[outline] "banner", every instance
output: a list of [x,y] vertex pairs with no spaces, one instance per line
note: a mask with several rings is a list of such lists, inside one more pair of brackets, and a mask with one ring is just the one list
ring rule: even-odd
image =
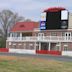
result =
[[46,21],[46,12],[42,13],[41,14],[41,20],[39,21]]
[[41,21],[40,24],[40,28],[41,30],[44,29],[42,30],[46,29],[46,22],[45,21]]

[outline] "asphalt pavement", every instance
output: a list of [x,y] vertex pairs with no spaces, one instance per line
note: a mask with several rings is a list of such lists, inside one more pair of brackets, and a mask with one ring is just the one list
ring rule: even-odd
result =
[[56,55],[57,56],[53,55],[39,54],[25,54],[13,53],[0,53],[0,56],[4,55],[2,56],[6,55],[4,56],[11,56],[24,57],[28,57],[39,58],[51,60],[64,61],[68,62],[72,62],[72,57],[64,56],[58,56]]

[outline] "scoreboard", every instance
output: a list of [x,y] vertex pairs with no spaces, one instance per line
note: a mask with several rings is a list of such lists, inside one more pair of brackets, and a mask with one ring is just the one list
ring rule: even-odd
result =
[[50,12],[51,11],[41,13],[40,27],[41,30],[45,30],[54,29],[68,29],[68,18],[69,14],[67,10],[59,10],[61,11],[56,11],[52,12],[54,11]]

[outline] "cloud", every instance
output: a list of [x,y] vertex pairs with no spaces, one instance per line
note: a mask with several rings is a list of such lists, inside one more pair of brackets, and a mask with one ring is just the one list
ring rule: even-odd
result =
[[45,9],[51,7],[59,6],[66,7],[68,9],[70,10],[68,11],[72,11],[72,0],[0,0],[0,10],[5,9],[9,9],[15,12],[19,13],[19,15],[26,16],[24,17],[29,18],[33,20],[37,20],[36,21],[40,19],[40,13]]

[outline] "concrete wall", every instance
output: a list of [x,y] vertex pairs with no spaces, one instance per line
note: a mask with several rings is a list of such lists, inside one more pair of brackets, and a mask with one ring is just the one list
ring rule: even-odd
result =
[[21,49],[9,49],[9,52],[12,53],[18,53],[29,54],[36,54],[36,51],[35,50],[31,50]]
[[62,56],[72,56],[72,51],[62,51]]

